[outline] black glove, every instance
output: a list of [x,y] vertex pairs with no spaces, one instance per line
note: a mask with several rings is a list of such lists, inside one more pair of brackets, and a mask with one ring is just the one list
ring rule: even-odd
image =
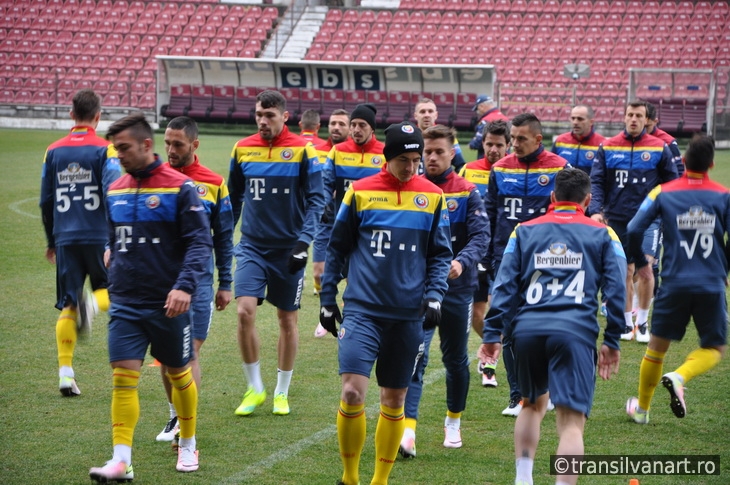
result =
[[434,299],[426,299],[422,304],[421,311],[424,316],[423,329],[428,330],[434,328],[440,323],[441,317],[441,303]]
[[328,224],[330,219],[329,216],[326,211],[322,213],[321,217],[320,222],[324,224]]
[[307,262],[308,254],[308,244],[302,241],[297,241],[297,242],[291,253],[289,257],[288,264],[288,270],[290,274],[295,274],[306,266]]
[[337,322],[342,323],[343,319],[340,311],[338,305],[323,305],[320,309],[320,324],[335,337],[337,337]]

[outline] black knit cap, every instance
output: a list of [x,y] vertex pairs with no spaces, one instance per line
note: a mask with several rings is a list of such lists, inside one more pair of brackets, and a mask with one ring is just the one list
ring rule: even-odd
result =
[[370,125],[374,131],[376,127],[376,117],[377,111],[376,107],[372,104],[368,103],[363,104],[359,104],[355,107],[350,116],[351,120],[357,119],[361,119],[365,121]]
[[404,153],[411,152],[417,152],[422,155],[423,153],[424,140],[420,129],[409,122],[405,121],[401,123],[390,125],[385,131],[385,138],[384,155],[387,162]]

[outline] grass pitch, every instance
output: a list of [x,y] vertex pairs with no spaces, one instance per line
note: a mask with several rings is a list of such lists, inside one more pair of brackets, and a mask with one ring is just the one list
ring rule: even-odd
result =
[[[0,166],[7,182],[0,198],[0,276],[0,368],[2,372],[0,399],[0,484],[88,484],[88,468],[101,465],[111,457],[110,378],[106,347],[106,315],[97,318],[91,337],[77,344],[74,365],[82,395],[74,399],[62,398],[58,391],[55,339],[55,270],[44,258],[45,241],[38,208],[41,162],[46,146],[66,133],[46,131],[0,130]],[[318,318],[318,303],[308,280],[300,316],[300,347],[290,395],[292,415],[285,417],[271,415],[271,398],[251,416],[244,419],[233,414],[245,390],[235,331],[235,304],[215,314],[210,336],[202,350],[203,382],[199,405],[198,438],[201,466],[197,473],[181,474],[174,470],[175,456],[167,444],[154,441],[167,419],[167,405],[157,368],[145,366],[140,384],[141,416],[135,432],[134,461],[136,484],[334,484],[341,475],[335,424],[340,385],[337,373],[336,342],[334,338],[315,339],[312,334]],[[640,484],[725,484],[730,482],[730,449],[728,407],[730,364],[726,360],[709,373],[690,382],[686,395],[689,415],[680,421],[671,414],[665,389],[657,389],[649,426],[639,426],[629,422],[623,410],[626,397],[637,394],[638,368],[645,347],[632,341],[623,345],[620,375],[608,382],[598,382],[592,415],[586,426],[585,445],[587,454],[721,454],[721,476],[640,476]],[[418,429],[418,458],[408,461],[398,460],[391,475],[391,484],[426,485],[509,484],[514,478],[513,439],[514,419],[500,416],[509,398],[503,367],[498,369],[499,388],[484,390],[472,364],[472,386],[462,422],[464,447],[453,451],[442,447],[445,394],[439,347],[435,341],[424,390]],[[263,378],[270,394],[276,385],[276,309],[265,303],[258,313]],[[230,150],[239,136],[202,135],[199,153],[202,162],[227,177]],[[557,447],[554,412],[546,415],[534,473],[536,485],[555,483],[549,472],[549,456]],[[369,483],[373,468],[373,437],[377,415],[377,387],[373,381],[368,397],[368,437],[361,463],[362,484]],[[676,367],[696,344],[696,333],[690,329],[684,343],[674,344],[666,359],[666,370]],[[730,186],[730,152],[718,152],[712,177]],[[628,484],[630,476],[582,477],[580,484]],[[475,351],[480,339],[472,334],[469,350]],[[157,136],[157,151],[163,152],[162,136]]]

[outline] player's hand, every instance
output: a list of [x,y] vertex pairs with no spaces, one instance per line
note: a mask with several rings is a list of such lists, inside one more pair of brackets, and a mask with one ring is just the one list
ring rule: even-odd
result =
[[616,349],[613,349],[604,344],[603,344],[599,350],[598,365],[599,376],[604,380],[608,380],[613,375],[617,374],[619,369],[620,351]]
[[288,270],[290,274],[295,274],[301,270],[305,267],[307,263],[308,253],[308,244],[302,241],[297,241],[297,242],[291,253],[289,257],[288,264]]
[[496,364],[497,361],[501,352],[501,343],[497,342],[492,343],[482,343],[478,351],[477,357],[482,364]]
[[462,275],[463,270],[463,266],[460,262],[456,260],[452,260],[450,270],[448,275],[448,279],[455,279]]
[[436,327],[440,323],[441,317],[441,303],[434,299],[429,298],[422,303],[421,312],[424,317],[423,329],[428,330]]
[[45,252],[45,256],[49,263],[56,265],[56,252],[55,247],[53,248],[47,248]]
[[337,337],[337,323],[342,323],[343,319],[340,311],[338,305],[323,305],[320,309],[320,324],[335,337]]
[[232,300],[232,290],[221,290],[219,289],[216,294],[215,299],[216,310],[221,311],[225,309]]
[[606,224],[606,222],[602,214],[598,213],[600,214],[594,214],[589,217],[594,220],[603,224]]
[[104,253],[103,258],[104,266],[107,268],[109,268],[111,261],[111,251],[110,249],[106,249]]
[[166,317],[171,318],[181,315],[189,310],[191,301],[191,295],[184,291],[173,289],[168,294],[164,307],[166,310]]

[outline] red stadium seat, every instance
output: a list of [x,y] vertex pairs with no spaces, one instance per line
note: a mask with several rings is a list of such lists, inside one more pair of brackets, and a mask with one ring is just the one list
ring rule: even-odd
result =
[[301,112],[305,111],[309,109],[313,109],[323,114],[322,105],[322,89],[304,88],[300,90],[300,102]]
[[410,93],[406,91],[389,91],[388,96],[387,111],[385,115],[385,124],[399,123],[410,118],[412,112],[410,104]]
[[190,107],[192,87],[188,84],[183,84],[181,85],[174,85],[170,86],[170,99],[167,106],[163,106],[162,111],[162,115],[171,118],[178,116],[186,115],[188,110]]

